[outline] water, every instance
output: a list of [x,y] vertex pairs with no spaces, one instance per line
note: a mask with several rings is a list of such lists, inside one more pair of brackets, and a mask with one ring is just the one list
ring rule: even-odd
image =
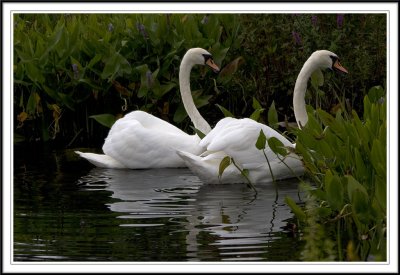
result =
[[256,185],[258,196],[243,184],[205,185],[187,169],[125,170],[99,169],[76,157],[72,151],[56,152],[38,148],[32,151],[15,148],[14,158],[14,261],[282,261],[298,261],[303,243],[299,239],[299,235],[288,228],[295,222],[293,215],[285,204],[284,199],[287,195],[298,201],[298,181],[280,181],[278,190],[271,184]]

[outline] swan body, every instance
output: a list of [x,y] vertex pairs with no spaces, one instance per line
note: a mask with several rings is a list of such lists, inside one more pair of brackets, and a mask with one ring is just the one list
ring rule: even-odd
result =
[[[225,118],[218,122],[214,129],[200,142],[200,146],[205,146],[208,150],[199,156],[187,152],[177,151],[178,155],[185,161],[190,170],[198,176],[203,181],[209,183],[232,183],[247,182],[238,169],[232,164],[227,167],[223,172],[222,177],[218,177],[219,171],[219,165],[224,157],[230,156],[241,169],[246,169],[250,172],[248,177],[252,183],[259,182],[271,182],[273,178],[270,172],[272,171],[274,178],[282,179],[302,175],[304,170],[302,162],[296,154],[291,153],[285,157],[281,156],[279,160],[275,153],[267,146],[263,152],[257,149],[255,145],[261,130],[263,131],[267,139],[273,137],[277,138],[287,147],[294,148],[294,144],[281,135],[276,131],[268,126],[247,118],[241,119]],[[270,162],[271,170],[269,168],[264,153]]]
[[[273,129],[265,125],[246,118],[245,119],[225,118],[218,122],[216,126],[198,145],[206,147],[206,151],[199,156],[186,151],[178,151],[177,154],[185,161],[188,168],[202,180],[207,183],[246,183],[247,179],[241,175],[241,173],[232,163],[225,169],[221,177],[219,177],[219,166],[222,159],[226,156],[230,156],[241,169],[246,169],[249,171],[248,178],[253,183],[266,182],[270,182],[274,179],[284,179],[302,175],[304,172],[303,164],[299,156],[294,153],[290,153],[286,157],[278,156],[267,146],[264,150],[270,164],[271,170],[269,167],[263,152],[257,149],[255,145],[261,130],[263,131],[267,139],[272,137],[276,138],[282,142],[284,146],[294,149],[295,145]],[[320,50],[313,53],[305,63],[296,81],[294,92],[294,110],[297,123],[301,127],[305,125],[308,119],[306,111],[304,99],[308,80],[315,70],[329,68],[339,70],[347,73],[347,70],[340,65],[338,57],[334,53],[324,50]]]
[[[142,111],[134,111],[129,113],[114,123],[109,132],[102,149],[104,154],[85,153],[76,151],[76,153],[98,167],[121,169],[127,168],[134,169],[163,168],[171,168],[186,167],[185,162],[176,153],[177,149],[197,155],[204,151],[203,147],[199,146],[200,138],[196,135],[189,135],[178,128],[161,119]],[[204,133],[208,133],[211,129],[208,123],[199,113],[193,101],[190,89],[190,74],[191,70],[194,65],[207,65],[215,71],[220,70],[213,61],[211,54],[205,50],[200,48],[194,48],[187,51],[181,62],[179,75],[180,89],[182,100],[185,108],[195,127]]]

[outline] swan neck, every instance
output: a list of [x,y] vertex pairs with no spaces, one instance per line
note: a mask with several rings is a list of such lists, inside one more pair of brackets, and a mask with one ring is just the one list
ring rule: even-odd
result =
[[297,123],[300,128],[304,127],[308,121],[308,117],[306,109],[305,96],[307,89],[307,85],[309,78],[310,80],[311,75],[317,68],[313,61],[310,57],[303,66],[297,78],[295,85],[293,97],[293,105],[295,117]]
[[190,76],[191,70],[194,65],[193,63],[189,62],[185,55],[182,61],[180,66],[179,79],[180,91],[183,104],[185,109],[193,124],[195,128],[201,131],[202,133],[206,134],[210,132],[211,128],[207,121],[203,118],[195,106],[191,92],[190,85]]

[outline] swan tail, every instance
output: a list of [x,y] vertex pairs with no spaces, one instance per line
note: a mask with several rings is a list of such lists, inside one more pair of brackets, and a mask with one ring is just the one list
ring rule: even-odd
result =
[[204,182],[213,184],[220,183],[219,180],[218,174],[219,160],[210,160],[203,157],[192,154],[187,152],[181,151],[177,151],[177,153],[183,160],[189,169],[196,175]]
[[94,165],[98,167],[105,168],[123,169],[128,168],[113,158],[107,155],[102,154],[86,153],[78,151],[75,151],[79,156],[87,160]]

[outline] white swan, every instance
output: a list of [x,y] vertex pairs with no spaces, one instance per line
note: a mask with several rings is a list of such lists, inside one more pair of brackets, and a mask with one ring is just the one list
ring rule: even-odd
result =
[[[199,156],[188,152],[180,151],[177,152],[185,161],[190,170],[206,183],[237,183],[242,182],[246,183],[247,179],[243,177],[236,167],[232,164],[224,171],[221,178],[218,177],[220,161],[226,156],[230,156],[241,169],[247,169],[249,172],[248,178],[252,183],[261,182],[271,182],[273,178],[278,179],[288,178],[298,176],[304,174],[304,168],[300,157],[293,153],[286,156],[283,163],[268,146],[264,151],[271,165],[271,169],[269,169],[266,159],[262,151],[257,149],[255,145],[261,129],[267,138],[274,137],[278,139],[286,146],[294,149],[296,146],[276,131],[265,125],[246,118],[244,119],[225,118],[218,122],[215,128],[200,142],[200,146],[205,146],[208,150]],[[295,85],[293,99],[294,111],[297,122],[300,128],[307,123],[308,118],[306,110],[305,95],[307,87],[307,83],[313,72],[319,69],[329,68],[341,71],[347,73],[347,70],[340,65],[338,55],[326,50],[321,50],[313,53],[305,63],[299,74]]]
[[[200,138],[196,135],[189,135],[178,128],[161,119],[142,111],[133,111],[115,122],[109,132],[102,149],[104,154],[85,153],[76,151],[76,153],[98,167],[109,168],[125,168],[136,169],[161,168],[186,167],[185,162],[176,154],[176,150],[181,150],[197,155],[204,151],[203,147],[199,146]],[[184,106],[195,128],[206,134],[212,129],[207,122],[199,113],[193,101],[190,89],[190,74],[191,70],[194,65],[207,65],[217,72],[219,69],[212,59],[212,55],[206,50],[199,48],[192,48],[187,51],[181,62],[179,74],[179,82],[181,95]]]

